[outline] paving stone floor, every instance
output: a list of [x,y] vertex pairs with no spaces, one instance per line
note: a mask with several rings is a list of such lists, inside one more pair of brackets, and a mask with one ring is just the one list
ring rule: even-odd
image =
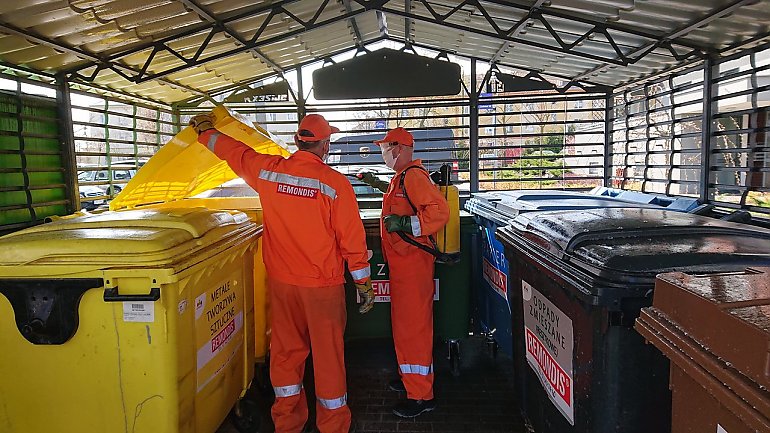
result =
[[[434,364],[436,375],[435,390],[438,406],[436,410],[412,420],[401,419],[391,414],[392,406],[403,396],[387,389],[387,382],[396,377],[394,349],[391,340],[361,340],[346,343],[349,402],[358,433],[393,432],[448,432],[521,433],[526,432],[514,396],[511,377],[512,361],[500,353],[493,359],[481,337],[470,337],[461,342],[460,374],[456,377],[452,375],[447,358],[446,344],[437,342],[435,349]],[[253,395],[260,400],[260,407],[263,415],[260,433],[274,433],[269,411],[272,397],[260,397],[255,387]],[[216,433],[238,433],[228,419]],[[305,390],[312,390],[310,378],[306,377]]]

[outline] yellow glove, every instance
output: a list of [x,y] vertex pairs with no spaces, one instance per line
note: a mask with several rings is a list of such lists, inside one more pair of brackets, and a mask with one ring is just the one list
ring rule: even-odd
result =
[[359,313],[364,314],[371,310],[373,306],[375,299],[375,295],[373,290],[372,285],[371,279],[367,279],[364,283],[355,283],[356,288],[362,300],[361,306],[359,308]]
[[214,128],[214,120],[212,116],[207,114],[197,115],[190,119],[189,124],[195,131],[199,135],[203,132]]

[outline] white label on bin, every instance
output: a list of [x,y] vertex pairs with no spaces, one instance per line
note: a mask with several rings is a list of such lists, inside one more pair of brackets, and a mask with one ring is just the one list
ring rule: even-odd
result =
[[155,301],[134,301],[132,302],[123,302],[123,320],[126,322],[136,322],[151,323],[155,321],[154,312]]
[[205,309],[206,305],[207,292],[204,292],[196,298],[195,303],[195,316],[196,320],[199,319]]
[[727,432],[721,425],[717,424],[717,433],[727,433]]
[[573,355],[573,329],[571,319],[544,296],[528,283],[522,280],[522,293],[524,320],[524,333],[526,349],[526,358],[530,367],[534,370],[549,398],[569,422],[574,426],[574,407],[572,363]]
[[[375,302],[382,303],[387,303],[391,302],[390,284],[390,280],[372,280],[372,286],[375,296]],[[439,301],[439,279],[434,279],[434,301]],[[356,298],[358,303],[360,303],[361,299],[360,295],[356,291]]]

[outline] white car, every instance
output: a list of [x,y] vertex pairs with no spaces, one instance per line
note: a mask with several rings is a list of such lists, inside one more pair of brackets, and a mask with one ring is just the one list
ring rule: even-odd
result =
[[100,189],[103,195],[115,196],[122,190],[131,178],[135,176],[137,170],[133,166],[115,165],[111,166],[112,179],[109,178],[109,171],[104,169],[81,167],[81,171],[78,172],[78,182],[81,188],[85,186],[94,186]]
[[105,199],[106,193],[101,189],[92,185],[80,185],[79,188],[81,208],[88,210],[94,210],[106,202]]

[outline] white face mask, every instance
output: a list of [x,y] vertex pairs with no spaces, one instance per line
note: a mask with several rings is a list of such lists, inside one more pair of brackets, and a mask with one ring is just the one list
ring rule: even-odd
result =
[[329,156],[330,152],[330,147],[328,143],[326,151],[321,158],[324,163],[327,163],[328,161]]
[[393,156],[393,151],[395,147],[390,148],[387,146],[381,146],[381,151],[383,159],[385,163],[389,168],[394,169],[396,162],[397,158]]

